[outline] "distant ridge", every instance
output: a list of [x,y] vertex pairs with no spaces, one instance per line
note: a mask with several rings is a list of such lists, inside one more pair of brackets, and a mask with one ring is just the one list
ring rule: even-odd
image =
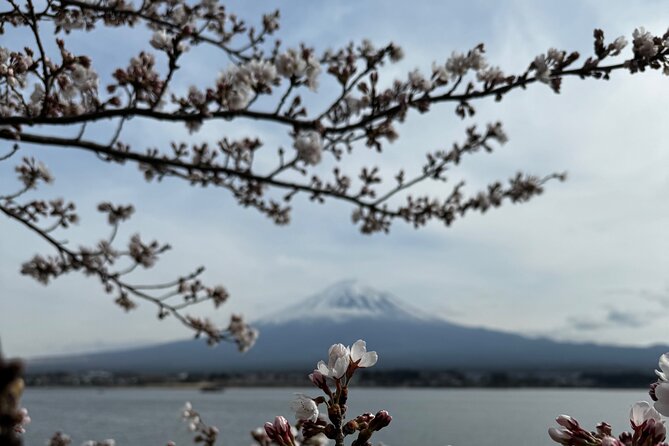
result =
[[546,339],[535,339],[520,335],[481,328],[465,327],[431,315],[426,311],[416,308],[385,292],[374,289],[359,282],[350,280],[335,284],[301,302],[260,320],[255,325],[260,329],[260,337],[255,347],[243,355],[236,352],[233,346],[226,344],[211,349],[201,340],[187,340],[118,351],[35,359],[28,362],[28,373],[77,372],[96,370],[140,373],[267,371],[311,371],[319,359],[324,359],[329,345],[339,342],[351,344],[358,339],[366,340],[369,348],[379,353],[378,370],[450,370],[477,371],[591,371],[609,373],[653,370],[661,354],[669,350],[669,346],[656,346],[644,348],[563,342]]

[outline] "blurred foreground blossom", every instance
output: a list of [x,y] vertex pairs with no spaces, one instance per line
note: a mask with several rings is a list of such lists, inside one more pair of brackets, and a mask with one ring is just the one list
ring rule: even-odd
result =
[[303,394],[297,394],[295,398],[291,404],[291,408],[296,414],[296,419],[303,421],[310,421],[314,422],[318,419],[319,413],[318,407],[313,399]]
[[561,415],[555,420],[560,427],[552,427],[547,430],[551,439],[558,443],[567,446],[666,446],[666,427],[662,415],[667,416],[669,412],[669,382],[667,382],[667,374],[669,370],[669,354],[663,354],[659,360],[658,382],[652,384],[649,394],[655,402],[654,406],[645,401],[640,401],[631,406],[629,416],[632,432],[623,432],[617,438],[612,435],[611,426],[607,423],[603,422],[598,425],[596,431],[590,432],[583,429],[576,420],[567,415]]
[[655,402],[654,405],[655,409],[664,416],[669,416],[669,353],[665,353],[660,357],[658,365],[660,370],[656,370],[655,372],[658,377],[658,381],[652,386],[650,394]]
[[267,422],[264,424],[265,431],[269,439],[281,446],[295,446],[295,439],[291,427],[286,418],[277,415],[273,423]]

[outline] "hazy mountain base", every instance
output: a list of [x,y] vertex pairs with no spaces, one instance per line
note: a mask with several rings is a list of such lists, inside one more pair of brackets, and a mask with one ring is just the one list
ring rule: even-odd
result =
[[[76,377],[97,371],[111,372],[116,376],[174,376],[213,375],[223,373],[244,373],[248,380],[271,386],[276,374],[276,382],[286,382],[293,371],[300,371],[300,377],[306,376],[325,355],[330,345],[340,342],[350,345],[358,339],[364,339],[369,349],[379,352],[379,362],[371,371],[391,375],[398,370],[409,370],[400,378],[377,377],[376,381],[396,385],[410,385],[414,382],[453,386],[483,386],[490,382],[512,385],[562,385],[564,381],[581,386],[589,382],[602,383],[616,381],[610,376],[643,373],[654,370],[658,357],[669,350],[669,346],[630,347],[554,341],[546,338],[534,338],[490,329],[462,326],[434,316],[420,308],[412,306],[387,293],[370,288],[354,281],[346,281],[334,285],[319,293],[259,321],[260,337],[253,349],[240,355],[231,344],[223,344],[211,349],[203,340],[187,340],[124,350],[36,359],[28,362],[28,373],[32,375],[71,374]],[[574,378],[575,374],[587,372],[588,376]],[[479,378],[477,373],[483,373],[490,378]],[[301,378],[296,384],[305,384]],[[465,380],[458,373],[465,373]]]
[[301,370],[308,374],[325,354],[329,345],[338,342],[352,343],[359,338],[365,339],[370,349],[378,351],[381,356],[375,370],[423,370],[430,371],[451,370],[503,372],[576,371],[620,373],[655,369],[659,355],[669,350],[668,346],[654,346],[645,348],[559,342],[547,339],[533,339],[519,335],[484,329],[459,326],[445,321],[431,322],[367,320],[360,319],[346,322],[319,321],[287,324],[260,325],[261,335],[256,347],[241,356],[229,345],[221,345],[215,348],[208,347],[203,340],[181,341],[127,350],[42,359],[28,362],[28,373],[105,371],[131,373],[175,374],[180,372],[199,373],[287,371]]

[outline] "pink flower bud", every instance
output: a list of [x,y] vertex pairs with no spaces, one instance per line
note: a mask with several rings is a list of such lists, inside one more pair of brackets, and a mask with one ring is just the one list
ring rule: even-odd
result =
[[309,376],[310,381],[318,388],[322,389],[327,386],[326,379],[324,375],[319,371],[318,370],[314,370]]
[[265,422],[264,427],[265,431],[269,438],[273,440],[276,438],[276,431],[273,424],[269,422]]
[[392,420],[392,418],[386,410],[380,410],[369,423],[369,429],[373,431],[377,431],[389,425]]
[[266,432],[269,438],[277,443],[281,446],[292,446],[295,444],[293,435],[291,430],[291,426],[285,418],[281,416],[277,416],[274,421],[274,423],[266,422],[264,426]]
[[564,429],[559,429],[552,427],[548,429],[548,433],[552,440],[558,443],[564,444],[565,445],[569,444],[569,443],[572,438],[572,433]]
[[557,424],[558,424],[563,427],[570,430],[575,430],[579,429],[579,425],[577,421],[569,415],[566,415],[562,414],[564,415],[559,415],[556,419]]

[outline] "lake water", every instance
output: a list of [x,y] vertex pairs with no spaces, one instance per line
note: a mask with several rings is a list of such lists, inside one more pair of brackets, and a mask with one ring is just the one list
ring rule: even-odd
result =
[[[498,390],[490,389],[370,389],[350,388],[349,417],[386,408],[393,417],[392,425],[375,435],[375,439],[390,445],[536,446],[553,444],[546,433],[548,427],[554,425],[554,417],[562,413],[573,415],[588,429],[593,429],[597,422],[606,421],[612,424],[615,432],[629,429],[628,413],[631,405],[638,400],[649,400],[645,390],[521,389]],[[186,426],[179,418],[184,401],[191,401],[207,423],[218,426],[221,431],[219,444],[235,446],[252,444],[248,431],[281,414],[292,420],[289,404],[295,391],[317,396],[313,389],[264,388],[242,389],[231,388],[221,393],[202,393],[196,390],[168,389],[62,389],[37,388],[26,390],[22,404],[28,408],[33,421],[24,437],[26,445],[43,445],[55,430],[61,430],[69,434],[76,446],[89,439],[115,438],[118,445],[164,446],[171,439],[179,446],[194,444]]]

